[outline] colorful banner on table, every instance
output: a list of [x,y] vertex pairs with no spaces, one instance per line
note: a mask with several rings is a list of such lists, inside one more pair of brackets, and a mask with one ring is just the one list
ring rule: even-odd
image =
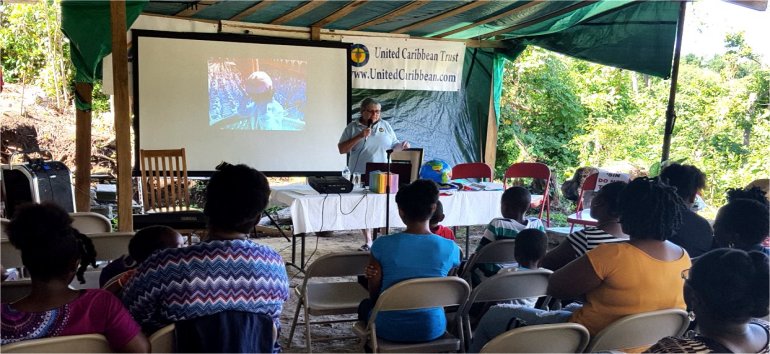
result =
[[428,91],[458,91],[461,83],[465,48],[465,44],[461,42],[364,37],[352,36],[343,36],[341,41],[353,44],[350,60],[352,72],[352,88],[359,89],[423,90]]

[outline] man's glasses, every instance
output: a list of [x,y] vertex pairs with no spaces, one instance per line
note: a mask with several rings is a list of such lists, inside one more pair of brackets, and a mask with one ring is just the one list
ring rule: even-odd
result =
[[381,112],[381,110],[366,110],[364,111],[372,114],[380,114]]

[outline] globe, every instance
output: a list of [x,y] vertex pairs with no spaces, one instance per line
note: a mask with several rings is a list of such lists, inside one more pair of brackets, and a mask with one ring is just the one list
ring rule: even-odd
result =
[[436,159],[425,162],[420,169],[420,178],[432,180],[439,184],[444,184],[448,183],[452,179],[451,172],[452,168],[448,163],[439,159]]

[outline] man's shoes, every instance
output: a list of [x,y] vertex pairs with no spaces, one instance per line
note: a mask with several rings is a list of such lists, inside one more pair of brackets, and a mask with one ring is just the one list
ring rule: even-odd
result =
[[366,244],[363,244],[359,249],[359,251],[369,252],[370,250],[370,246]]

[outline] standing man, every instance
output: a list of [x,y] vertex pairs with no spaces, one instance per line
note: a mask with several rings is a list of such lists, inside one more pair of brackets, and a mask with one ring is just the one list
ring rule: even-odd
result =
[[[360,107],[361,117],[348,125],[343,132],[338,144],[339,154],[350,154],[348,167],[352,173],[365,174],[366,162],[387,162],[386,150],[391,149],[398,151],[409,147],[409,143],[405,141],[399,141],[392,127],[385,121],[381,120],[381,104],[376,100],[370,97],[362,100]],[[360,247],[367,252],[372,242],[371,230],[363,229],[366,243]]]

